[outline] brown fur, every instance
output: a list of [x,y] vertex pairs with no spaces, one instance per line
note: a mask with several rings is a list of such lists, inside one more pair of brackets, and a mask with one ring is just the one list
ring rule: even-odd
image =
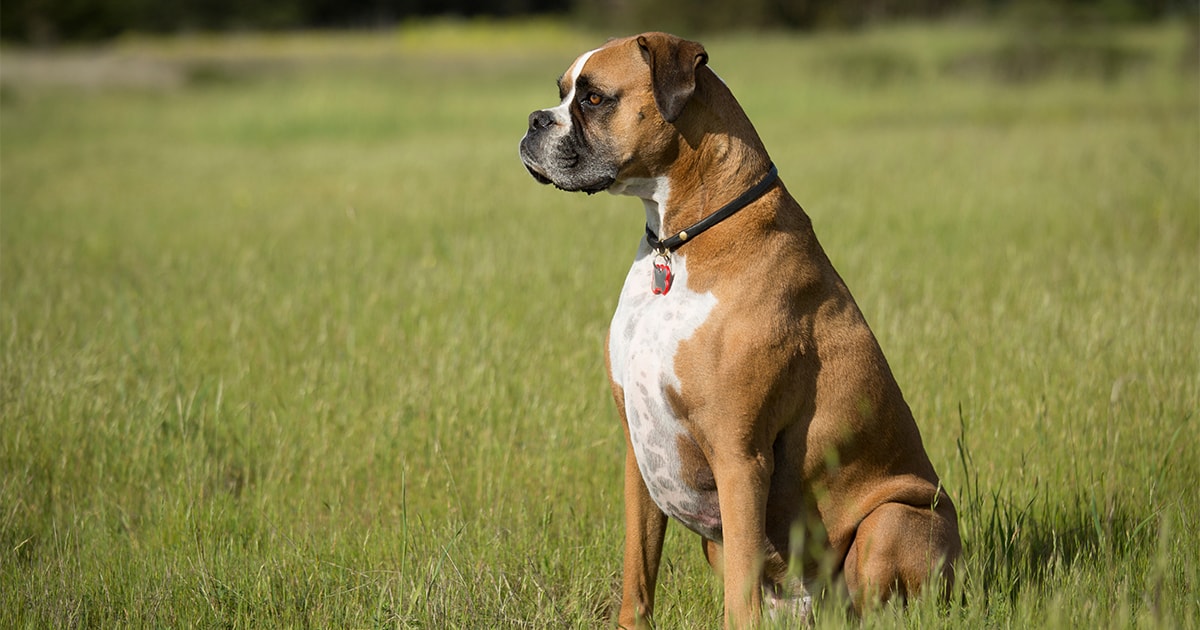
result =
[[[686,245],[690,290],[713,293],[718,305],[694,336],[681,344],[674,359],[681,386],[670,401],[689,433],[678,438],[685,483],[719,494],[723,542],[702,541],[706,557],[725,581],[726,625],[754,626],[763,600],[760,585],[784,582],[793,525],[801,522],[823,553],[801,555],[801,575],[815,576],[820,558],[832,555],[859,612],[890,597],[915,595],[937,570],[948,585],[960,547],[955,510],[926,455],[918,428],[873,334],[847,288],[824,253],[802,208],[780,182],[753,204]],[[668,235],[701,219],[759,181],[771,162],[760,138],[729,90],[706,66],[707,55],[700,45],[657,32],[611,42],[593,55],[581,80],[620,98],[619,109],[588,132],[606,138],[620,178],[669,176],[670,203],[660,235]],[[627,450],[625,563],[620,625],[643,627],[651,615],[666,518],[650,498],[629,446]],[[623,416],[624,394],[615,383],[612,391]]]

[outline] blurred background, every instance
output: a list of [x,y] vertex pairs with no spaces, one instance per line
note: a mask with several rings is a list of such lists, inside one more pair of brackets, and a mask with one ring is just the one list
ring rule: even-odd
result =
[[0,7],[0,35],[6,41],[48,45],[63,42],[103,40],[130,33],[172,33],[223,30],[263,30],[327,28],[386,28],[411,19],[432,16],[495,17],[550,15],[571,19],[590,27],[637,29],[652,23],[658,28],[698,33],[728,30],[852,28],[898,19],[959,18],[1016,18],[1041,22],[1062,21],[1078,24],[1145,22],[1175,16],[1196,16],[1197,0],[740,0],[500,0],[179,0],[167,3],[156,0],[6,0]]
[[[0,627],[602,628],[619,601],[623,435],[604,372],[604,336],[645,221],[640,203],[611,195],[568,195],[533,182],[516,155],[529,112],[559,100],[554,78],[579,54],[612,36],[659,28],[701,41],[754,123],[874,330],[918,419],[929,455],[960,510],[968,605],[885,618],[865,628],[1200,628],[1200,426],[1200,0],[0,0]],[[720,588],[686,530],[670,527],[659,593],[658,628],[716,628],[722,615]]]

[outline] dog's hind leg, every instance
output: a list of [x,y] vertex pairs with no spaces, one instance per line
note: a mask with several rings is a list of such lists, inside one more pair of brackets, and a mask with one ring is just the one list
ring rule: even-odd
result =
[[898,596],[904,599],[917,596],[931,580],[940,581],[943,597],[948,596],[953,584],[953,565],[962,550],[953,507],[948,500],[932,509],[897,503],[884,503],[871,512],[860,524],[844,561],[844,578],[856,611],[861,613]]

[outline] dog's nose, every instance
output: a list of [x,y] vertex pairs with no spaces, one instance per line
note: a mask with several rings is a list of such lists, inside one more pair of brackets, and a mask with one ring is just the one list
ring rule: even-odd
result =
[[546,110],[539,110],[530,114],[529,119],[529,131],[538,131],[549,127],[554,124],[554,118],[552,114]]

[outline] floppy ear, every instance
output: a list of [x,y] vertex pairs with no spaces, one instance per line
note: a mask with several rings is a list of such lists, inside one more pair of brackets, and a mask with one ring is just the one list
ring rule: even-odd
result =
[[694,92],[696,84],[696,70],[708,61],[708,55],[701,44],[662,33],[648,33],[637,38],[637,42],[649,66],[656,104],[664,120],[673,123],[681,114]]

